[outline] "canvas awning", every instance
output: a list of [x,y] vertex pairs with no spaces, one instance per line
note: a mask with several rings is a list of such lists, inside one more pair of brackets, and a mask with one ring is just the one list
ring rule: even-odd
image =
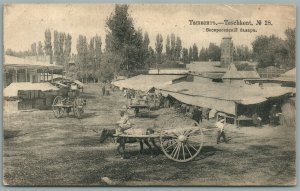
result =
[[22,82],[18,83],[12,83],[3,90],[4,97],[17,97],[18,95],[18,91],[21,90],[34,90],[49,91],[54,90],[52,91],[59,90],[59,89],[53,85],[47,82],[45,83],[37,83],[26,82]]
[[280,75],[280,77],[276,78],[276,79],[280,81],[291,82],[296,82],[296,68],[294,68],[290,70],[285,73]]
[[4,67],[7,69],[36,69],[53,70],[57,70],[61,71],[63,70],[63,66],[52,64],[46,62],[36,61],[28,59],[21,58],[12,56],[5,55],[4,60]]
[[262,88],[257,85],[245,85],[243,86],[229,85],[222,83],[212,83],[214,82],[204,84],[191,82],[180,82],[180,83],[169,85],[160,89],[164,93],[162,94],[167,94],[184,103],[201,107],[213,108],[219,111],[222,111],[229,114],[235,114],[236,108],[236,104],[250,105],[254,104],[258,104],[263,102],[272,97],[278,97],[287,94],[296,92],[293,88],[283,87],[279,86],[265,87]]
[[139,75],[134,77],[123,80],[117,81],[112,82],[112,84],[122,89],[124,88],[129,89],[140,91],[147,92],[154,87],[155,88],[161,88],[167,85],[168,85],[172,84],[174,80],[176,80],[181,79],[185,77],[185,75]]
[[181,102],[190,105],[207,108],[213,108],[219,111],[226,112],[226,113],[235,115],[236,111],[235,103],[234,101],[222,100],[206,97],[193,96],[189,95],[185,95],[178,93],[163,91],[163,93],[166,93]]

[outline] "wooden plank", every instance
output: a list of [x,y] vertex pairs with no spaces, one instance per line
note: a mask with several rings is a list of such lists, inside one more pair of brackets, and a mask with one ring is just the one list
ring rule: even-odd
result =
[[117,137],[121,137],[134,138],[156,138],[160,137],[160,134],[156,134],[144,135],[138,135],[124,134],[114,134],[113,136]]

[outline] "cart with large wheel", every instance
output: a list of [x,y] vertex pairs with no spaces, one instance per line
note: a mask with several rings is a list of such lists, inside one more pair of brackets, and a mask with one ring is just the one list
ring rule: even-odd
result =
[[75,117],[77,118],[81,118],[83,113],[84,113],[84,108],[86,104],[86,102],[83,98],[77,97],[73,98],[75,99],[68,98],[70,97],[56,96],[54,100],[52,105],[52,109],[56,118],[61,118],[66,112],[68,116],[70,112],[73,111]]
[[198,126],[190,126],[192,127],[174,128],[162,128],[160,132],[147,135],[141,135],[119,134],[114,134],[115,137],[124,139],[131,138],[138,139],[136,140],[141,141],[155,139],[160,141],[160,146],[164,154],[170,159],[177,162],[186,162],[190,161],[196,157],[200,152],[202,148],[204,140],[204,136],[203,132],[202,127]]

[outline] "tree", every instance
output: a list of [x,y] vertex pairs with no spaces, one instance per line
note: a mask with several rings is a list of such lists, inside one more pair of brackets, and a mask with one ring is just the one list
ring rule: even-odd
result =
[[141,30],[135,30],[132,19],[128,13],[128,5],[116,5],[114,13],[107,19],[106,24],[108,28],[108,32],[106,36],[106,50],[113,53],[118,54],[122,57],[123,62],[120,66],[120,69],[129,72],[133,71],[137,69],[145,67],[145,59],[143,45],[143,38]]
[[199,60],[198,55],[198,48],[196,44],[194,42],[192,49],[192,60],[194,61],[198,61]]
[[40,56],[44,56],[43,46],[41,41],[39,41],[38,44],[37,51],[37,55]]
[[233,54],[235,62],[236,61],[246,61],[250,59],[251,57],[251,52],[248,47],[248,46],[243,45],[239,45],[235,47],[234,48],[234,54]]
[[66,64],[65,63],[64,56],[64,48],[65,40],[66,36],[65,33],[61,32],[60,34],[59,32],[59,43],[58,60],[57,64],[62,65]]
[[[101,67],[100,65],[101,70],[98,70],[98,72],[99,80],[102,81],[112,80],[115,74],[120,75],[125,75],[121,73],[116,73],[116,69],[120,68],[120,64],[121,66],[123,62],[123,58],[121,55],[112,53],[107,51],[108,52],[104,52],[102,56]],[[127,74],[126,72],[125,76]],[[122,70],[121,72],[123,72]]]
[[77,42],[76,49],[77,47],[77,57],[78,71],[78,75],[81,79],[82,82],[84,82],[84,78],[87,83],[87,71],[88,73],[86,62],[87,64],[88,58],[88,53],[87,40],[85,36],[81,35],[79,35]]
[[148,68],[151,63],[151,60],[149,59],[150,55],[149,48],[150,41],[149,36],[147,32],[146,31],[144,35],[143,46],[143,54],[144,58],[142,58],[147,66]]
[[207,53],[208,57],[208,59],[210,59],[212,61],[220,61],[221,54],[221,50],[220,47],[213,43],[210,43],[208,49]]
[[101,70],[101,64],[102,50],[101,48],[102,44],[101,37],[97,35],[93,38],[95,38],[95,71],[94,75],[97,76],[98,82],[100,77],[99,75],[99,71]]
[[50,57],[50,64],[54,63],[53,62],[52,58],[53,54],[52,48],[51,37],[51,31],[48,29],[46,29],[45,34],[45,42],[44,40],[45,45],[44,46],[45,54]]
[[70,62],[71,56],[71,52],[72,40],[72,36],[69,34],[67,34],[65,38],[65,41],[63,53],[63,57],[65,69],[67,72],[68,68],[68,63]]
[[208,61],[207,49],[203,47],[202,47],[199,54],[199,61]]
[[193,58],[192,47],[189,47],[188,56],[189,57],[189,61],[193,61]]
[[31,46],[31,56],[37,56],[37,50],[36,43],[32,43]]
[[171,59],[171,50],[170,39],[169,34],[166,39],[166,54],[167,58]]
[[181,56],[182,44],[180,37],[177,37],[176,39],[175,50],[175,54],[174,58],[175,60],[179,60]]
[[171,43],[170,41],[171,47],[171,60],[175,60],[176,56],[175,48],[176,44],[176,38],[174,34],[172,32],[171,37]]
[[295,27],[294,29],[290,28],[288,28],[285,32],[285,34],[287,38],[285,42],[286,42],[287,52],[288,50],[288,59],[287,66],[288,68],[292,68],[295,67],[295,56],[296,44],[295,31]]
[[253,56],[254,60],[258,61],[259,65],[257,66],[264,68],[268,66],[273,66],[277,65],[286,66],[286,63],[288,59],[288,52],[285,41],[279,38],[274,35],[270,36],[259,36],[252,42]]
[[155,48],[156,52],[157,64],[161,64],[162,60],[162,56],[163,44],[163,38],[161,34],[157,34],[156,39]]
[[54,37],[53,42],[53,61],[56,63],[60,62],[59,61],[59,53],[60,55],[59,50],[60,52],[59,47],[59,35],[58,31],[55,30],[53,34],[53,39]]
[[155,53],[154,49],[150,46],[148,50],[149,52],[148,63],[149,67],[153,67],[152,66],[154,63],[156,59],[155,54]]
[[186,64],[190,62],[188,53],[188,49],[187,48],[183,48],[182,51],[182,59],[183,63],[185,63]]

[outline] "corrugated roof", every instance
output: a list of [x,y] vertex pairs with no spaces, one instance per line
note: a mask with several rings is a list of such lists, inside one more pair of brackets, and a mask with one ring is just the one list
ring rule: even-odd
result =
[[181,75],[188,74],[189,72],[189,70],[185,69],[152,69],[147,73],[152,74],[158,74],[162,75],[164,74],[165,75],[169,75],[167,74],[171,75],[175,74],[176,75]]
[[7,67],[17,67],[28,68],[43,69],[63,70],[63,66],[56,65],[45,62],[30,60],[31,59],[27,59],[11,56],[5,55],[4,60],[4,66]]
[[143,91],[145,92],[149,91],[152,87],[159,88],[166,86],[164,85],[172,84],[172,81],[178,79],[185,77],[185,75],[139,75],[134,77],[123,80],[112,82],[113,85],[117,86],[117,87],[130,89]]
[[220,62],[210,62],[206,61],[208,62],[194,62],[190,64],[187,64],[187,69],[194,73],[201,73],[214,72],[225,73],[227,69],[225,68],[221,68],[220,66]]
[[37,90],[46,91],[55,90],[59,90],[58,88],[49,83],[37,83],[25,82],[21,82],[19,83],[12,83],[4,89],[3,93],[4,95],[4,97],[17,97],[19,89],[20,90]]
[[287,81],[296,82],[296,68],[294,68],[288,71],[283,74],[279,75],[281,76],[276,79],[282,81]]
[[229,85],[222,83],[215,83],[211,82],[210,84],[206,83],[205,84],[190,82],[180,82],[180,83],[169,85],[160,89],[167,91],[178,93],[185,95],[204,97],[217,99],[222,100],[233,101],[237,103],[245,104],[246,105],[260,103],[271,97],[277,97],[289,93],[294,93],[295,90],[293,88],[277,86],[267,87],[260,88],[257,84],[251,85],[238,86],[234,85]]
[[254,70],[255,71],[238,71],[233,63],[231,63],[226,73],[224,74],[223,79],[259,79],[260,77],[258,73]]

